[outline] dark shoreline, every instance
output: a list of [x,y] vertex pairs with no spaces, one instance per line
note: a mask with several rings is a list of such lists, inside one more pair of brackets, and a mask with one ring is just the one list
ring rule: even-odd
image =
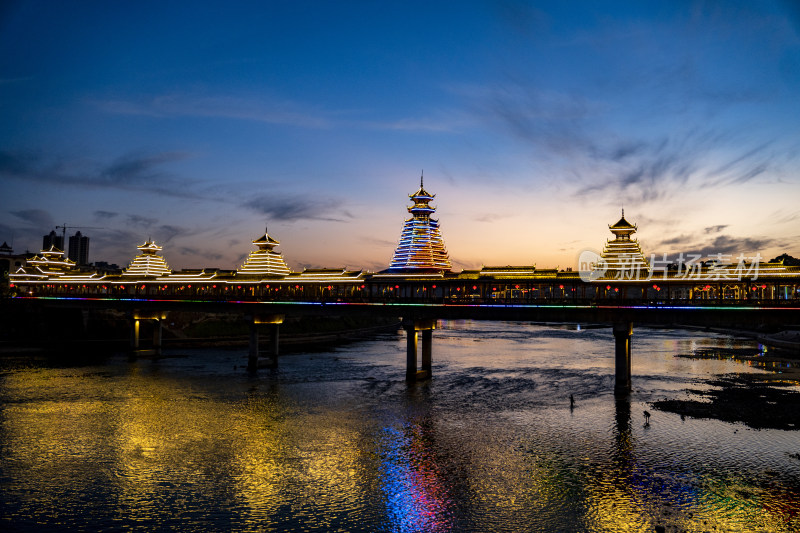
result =
[[732,359],[742,364],[747,364],[762,369],[764,373],[735,373],[718,375],[696,382],[700,384],[711,385],[710,389],[686,389],[687,399],[664,399],[651,402],[651,406],[655,409],[680,415],[684,417],[712,419],[741,424],[754,429],[800,430],[800,358],[770,351],[766,355],[755,352],[751,349],[711,348],[680,356],[685,358],[702,359],[706,358]]

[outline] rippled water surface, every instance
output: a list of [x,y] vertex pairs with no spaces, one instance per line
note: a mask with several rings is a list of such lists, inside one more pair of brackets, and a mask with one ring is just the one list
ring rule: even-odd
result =
[[[760,371],[730,360],[678,358],[674,356],[713,346],[758,349],[751,342],[708,333],[636,329],[633,340],[633,395],[623,403],[613,398],[613,338],[609,329],[552,328],[520,323],[443,322],[434,333],[434,380],[410,387],[405,384],[405,340],[398,333],[328,351],[281,356],[280,369],[247,376],[245,350],[170,350],[168,359],[129,361],[125,355],[111,355],[95,366],[59,366],[47,361],[7,364],[0,376],[0,528],[7,530],[76,530],[161,529],[271,531],[653,531],[658,524],[670,531],[790,531],[800,529],[800,431],[752,430],[742,425],[688,418],[653,410],[649,426],[642,419],[648,402],[666,397],[683,397],[687,388],[702,388],[702,379],[721,373]],[[569,394],[577,400],[570,410]]]

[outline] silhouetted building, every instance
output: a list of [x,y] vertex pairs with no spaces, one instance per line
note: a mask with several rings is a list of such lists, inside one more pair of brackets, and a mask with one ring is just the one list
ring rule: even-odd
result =
[[53,229],[49,234],[43,237],[43,241],[42,250],[47,250],[53,247],[63,251],[64,249],[64,240],[63,236],[58,235]]
[[69,238],[69,250],[68,257],[78,265],[88,265],[89,245],[89,237],[82,235],[80,231],[77,231],[75,235]]
[[114,263],[109,263],[105,261],[95,261],[93,264],[95,268],[98,273],[111,274],[121,274],[122,270],[120,266]]

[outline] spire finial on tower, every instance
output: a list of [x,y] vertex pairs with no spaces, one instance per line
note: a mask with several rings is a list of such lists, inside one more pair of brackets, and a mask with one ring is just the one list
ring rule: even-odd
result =
[[424,168],[421,172],[420,185],[421,190],[423,188],[424,174]]
[[622,218],[624,218],[624,207],[621,208]]

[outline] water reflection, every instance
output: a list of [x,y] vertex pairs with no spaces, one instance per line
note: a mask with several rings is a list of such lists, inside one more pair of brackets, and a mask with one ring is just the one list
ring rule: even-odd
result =
[[[199,350],[184,358],[129,363],[123,357],[95,367],[10,369],[0,374],[0,519],[24,530],[175,529],[266,531],[651,531],[659,524],[670,530],[787,531],[800,527],[800,454],[798,432],[771,430],[757,431],[719,421],[690,419],[655,411],[647,428],[641,413],[651,400],[669,392],[702,385],[697,379],[739,367],[731,360],[687,360],[678,357],[692,341],[698,349],[713,348],[714,338],[688,333],[637,331],[634,395],[616,402],[610,392],[610,333],[600,330],[555,330],[517,323],[488,325],[469,323],[447,330],[437,341],[434,380],[409,388],[402,380],[403,338],[361,343],[333,353],[303,354],[283,359],[279,371],[250,378],[231,368],[240,362],[236,353]],[[739,345],[722,339],[719,346],[739,349]],[[575,409],[570,410],[569,394],[576,395]]]
[[381,469],[386,497],[386,511],[392,531],[407,532],[425,531],[430,532],[452,531],[452,506],[447,483],[436,456],[437,445],[428,400],[427,387],[423,385],[409,389],[409,400],[420,408],[407,411],[409,417],[382,428],[381,442]]

